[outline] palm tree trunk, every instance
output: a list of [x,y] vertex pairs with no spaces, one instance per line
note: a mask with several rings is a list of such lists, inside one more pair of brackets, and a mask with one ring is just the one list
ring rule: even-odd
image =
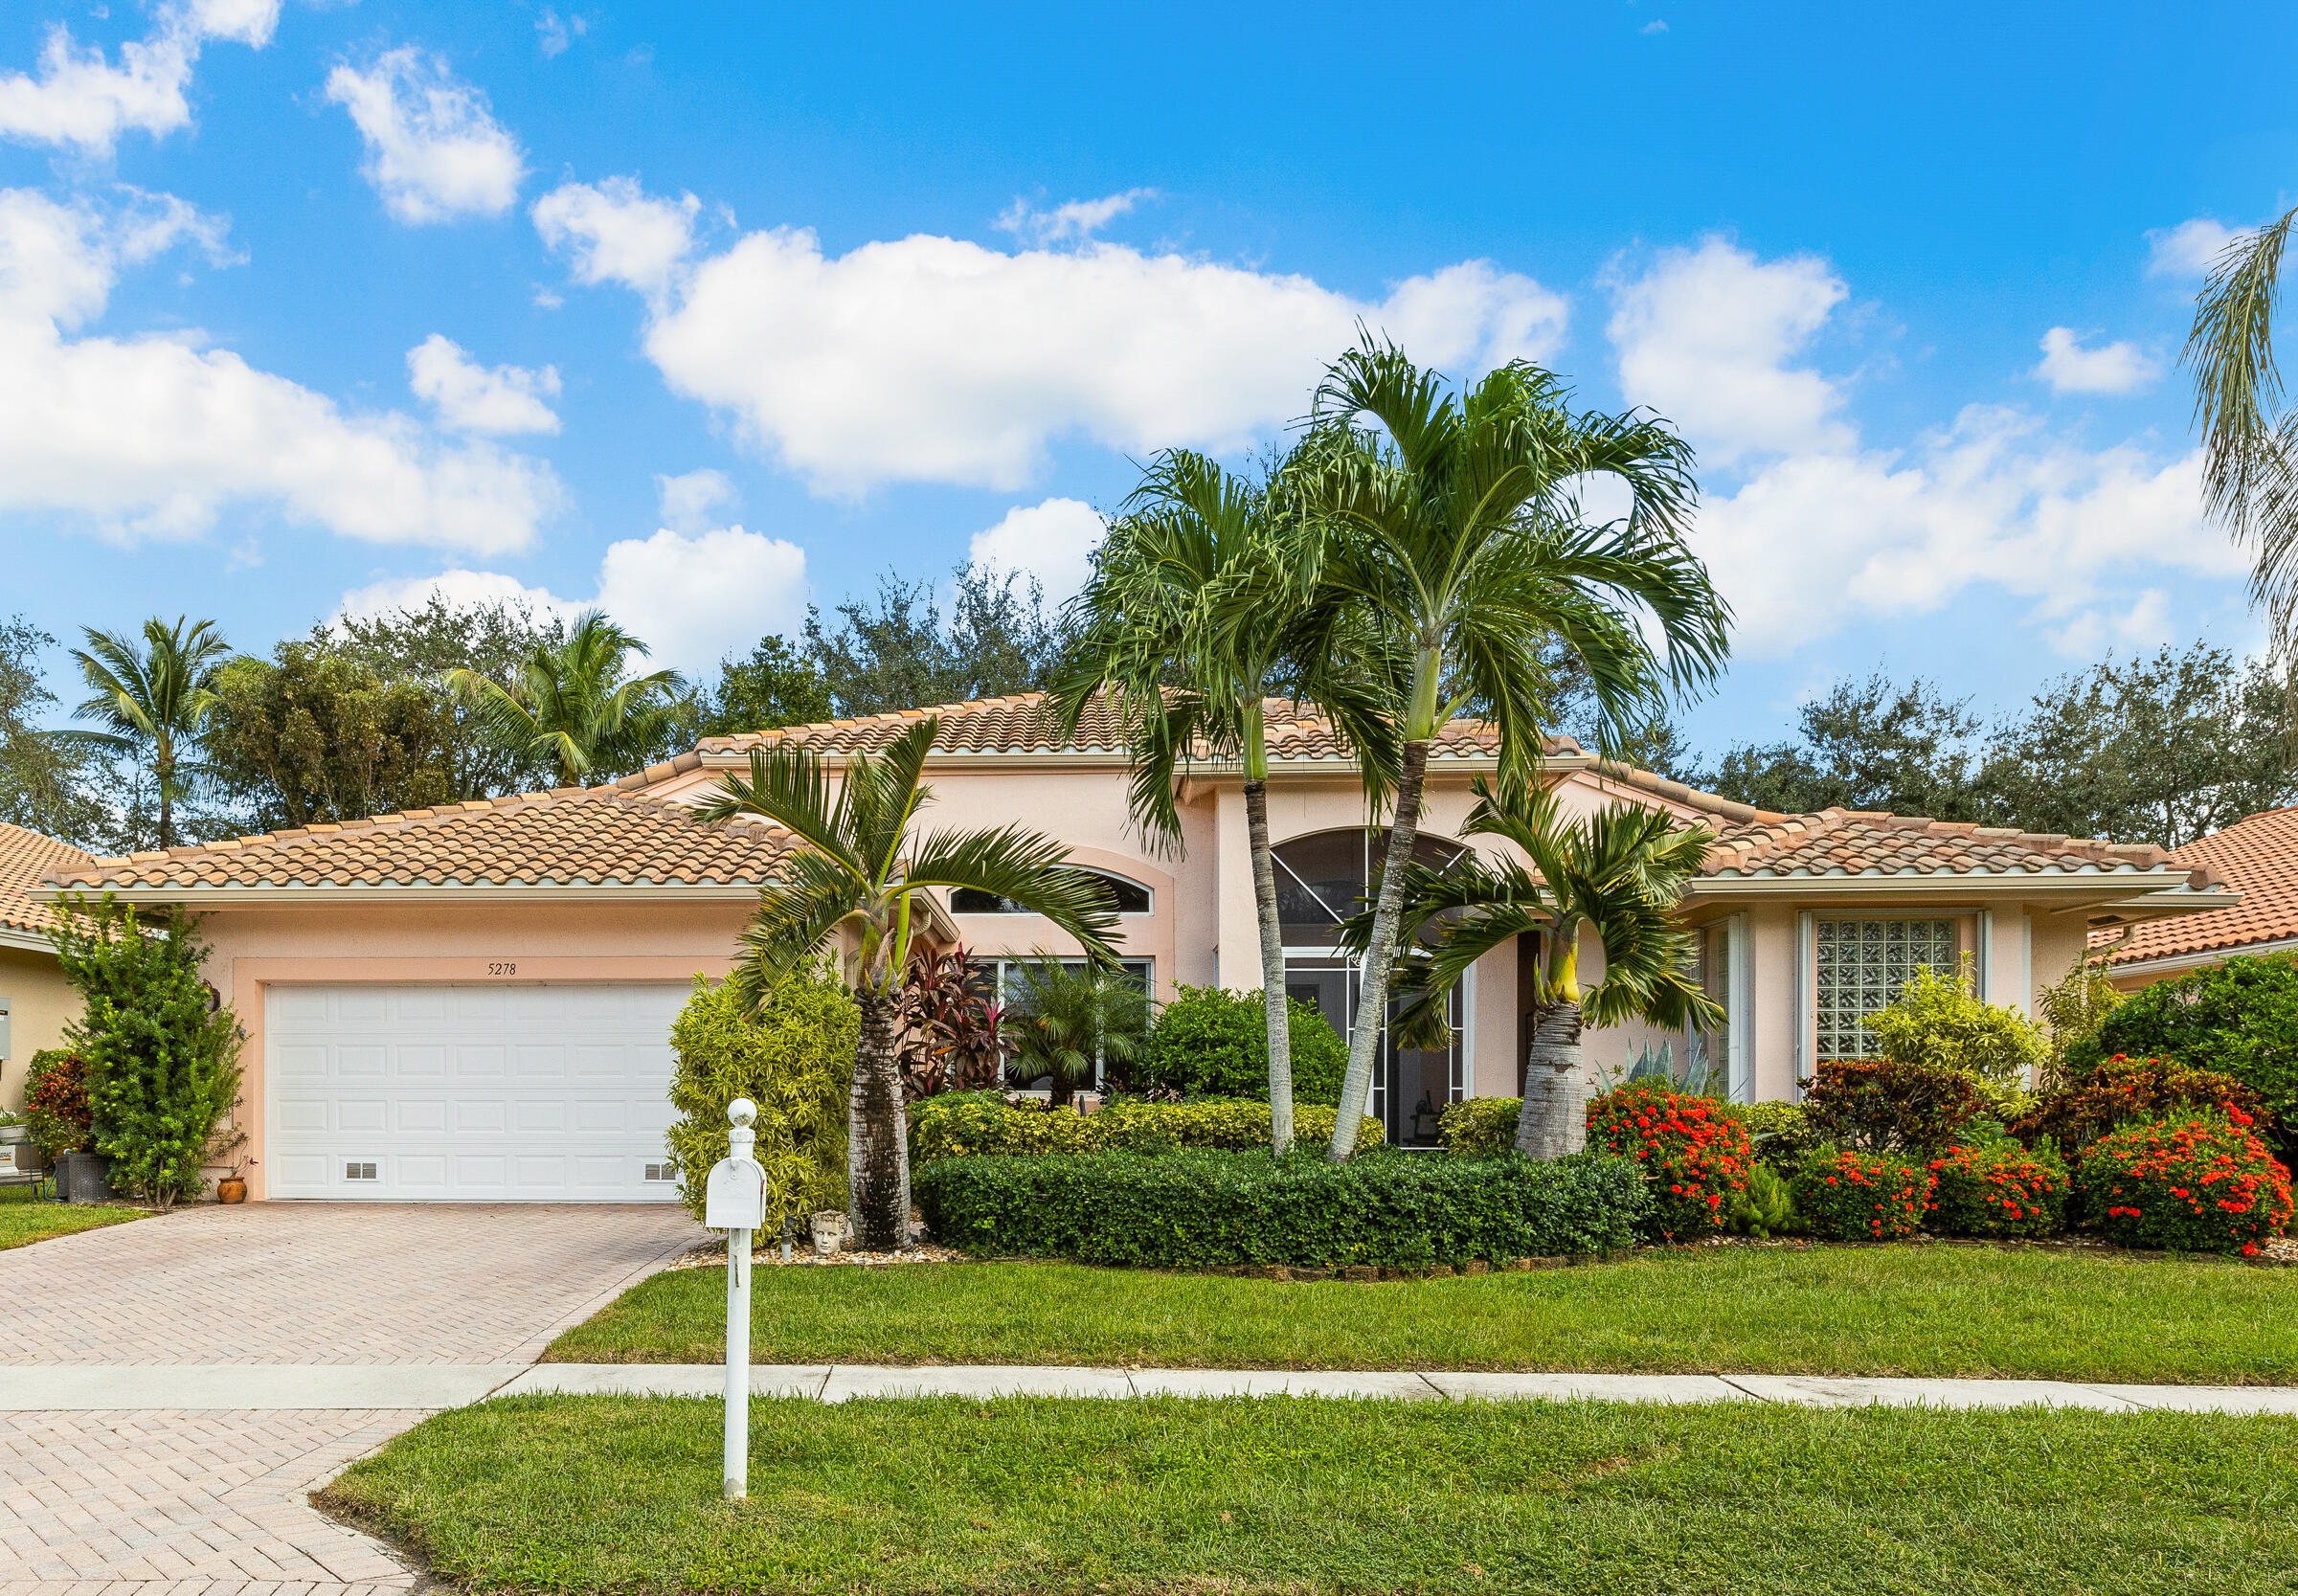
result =
[[1586,1144],[1585,1096],[1581,1060],[1582,1010],[1578,1001],[1565,1000],[1543,1005],[1536,1013],[1533,1035],[1527,1055],[1516,1151],[1533,1158],[1552,1158],[1582,1151]]
[[173,846],[171,791],[174,762],[168,743],[163,739],[156,744],[153,769],[159,802],[158,832],[158,848],[164,852]]
[[1256,898],[1267,1028],[1269,1097],[1272,1114],[1272,1148],[1280,1157],[1291,1149],[1295,1134],[1294,1101],[1290,1056],[1289,1015],[1265,780],[1251,778],[1244,783],[1250,851]]
[[1415,846],[1430,742],[1417,738],[1404,745],[1402,772],[1357,1011],[1351,1032],[1350,1050],[1329,1151],[1332,1161],[1341,1161],[1353,1153],[1383,1036],[1388,984],[1398,930],[1404,876]]
[[906,1248],[909,1234],[910,1186],[906,1142],[906,1120],[898,1068],[895,1001],[886,994],[865,989],[856,994],[861,1016],[856,1062],[849,1102],[849,1212],[859,1248],[875,1252]]

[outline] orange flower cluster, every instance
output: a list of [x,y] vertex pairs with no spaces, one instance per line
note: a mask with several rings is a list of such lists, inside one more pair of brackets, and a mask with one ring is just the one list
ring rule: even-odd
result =
[[1913,1235],[1921,1227],[1935,1183],[1931,1174],[1889,1154],[1844,1151],[1826,1158],[1814,1157],[1799,1169],[1792,1187],[1796,1208],[1819,1237],[1840,1241],[1896,1241]]
[[2238,1111],[2231,1114],[2200,1113],[2129,1123],[2092,1144],[2082,1162],[2085,1193],[2108,1238],[2126,1246],[2180,1250],[2258,1252],[2258,1243],[2282,1232],[2292,1220],[2291,1176],[2252,1131],[2252,1116]]
[[1592,1101],[1588,1108],[1588,1145],[1638,1160],[1656,1204],[1650,1227],[1664,1239],[1678,1241],[1713,1234],[1722,1228],[1729,1197],[1746,1189],[1754,1156],[1746,1126],[1723,1104],[1709,1098],[1680,1094],[1658,1085],[1630,1084]]
[[1980,1147],[1950,1147],[1945,1156],[1927,1164],[1935,1184],[1929,1209],[1933,1227],[1950,1235],[1989,1237],[2040,1237],[2060,1229],[2072,1180],[2046,1142],[2040,1152],[2033,1153],[2014,1141],[2003,1141]]

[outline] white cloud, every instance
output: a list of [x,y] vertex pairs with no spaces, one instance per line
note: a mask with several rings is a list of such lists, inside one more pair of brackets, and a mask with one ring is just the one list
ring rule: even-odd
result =
[[1702,463],[1730,464],[1746,455],[1843,447],[1853,435],[1836,414],[1843,399],[1836,384],[1814,369],[1789,365],[1847,297],[1848,289],[1823,259],[1804,254],[1767,263],[1718,237],[1694,249],[1665,249],[1641,278],[1614,283],[1614,312],[1607,328],[1618,354],[1622,390],[1632,404],[1650,406],[1700,440]]
[[1059,605],[1082,588],[1091,573],[1091,556],[1107,530],[1102,518],[1088,504],[1070,498],[1051,498],[1034,506],[1013,507],[998,524],[974,534],[969,546],[968,564],[978,569],[1035,576],[1048,604]]
[[347,415],[332,400],[187,335],[128,337],[69,336],[103,309],[118,271],[179,240],[217,246],[220,226],[168,196],[143,196],[115,215],[59,204],[33,191],[0,190],[0,512],[49,512],[120,539],[195,536],[211,528],[228,506],[250,506],[348,537],[499,551],[522,548],[563,498],[550,466],[484,442],[449,444],[401,414]]
[[[1841,393],[1830,381],[1793,367],[1819,327],[1807,309],[1820,296],[1832,305],[1845,296],[1825,264],[1804,258],[1716,263],[1711,243],[1692,257],[1665,258],[1643,279],[1616,290],[1639,313],[1613,326],[1633,338],[1654,326],[1687,326],[1702,315],[1745,329],[1736,355],[1709,348],[1702,370],[1719,392],[1786,398],[1769,419],[1695,404],[1685,431],[1704,461],[1717,457],[1716,438],[1745,455],[1758,438],[1770,445],[1727,492],[1709,490],[1692,538],[1737,614],[1736,647],[1751,656],[1784,656],[1865,616],[1936,614],[1982,583],[2033,600],[2032,620],[2057,625],[2071,644],[2088,637],[2082,612],[2101,607],[2145,618],[2130,590],[2166,572],[2227,578],[2243,570],[2242,553],[2202,519],[2197,455],[2164,459],[2132,442],[2096,449],[2050,432],[2040,418],[2016,409],[1973,405],[1904,449],[1870,448],[1839,415]],[[1685,272],[1683,260],[1710,257],[1709,270]],[[1649,349],[1629,340],[1621,359]]]
[[1008,254],[967,241],[921,235],[825,257],[813,232],[782,228],[751,233],[715,257],[691,261],[693,202],[651,201],[629,181],[563,187],[534,208],[545,241],[570,251],[578,279],[620,281],[649,296],[646,348],[673,390],[730,414],[742,439],[777,458],[821,491],[851,494],[890,481],[927,481],[1017,489],[1038,475],[1055,439],[1072,436],[1129,452],[1180,444],[1225,452],[1248,447],[1298,416],[1323,365],[1355,341],[1359,321],[1400,339],[1421,360],[1464,377],[1505,358],[1550,356],[1563,339],[1566,302],[1530,279],[1472,260],[1396,284],[1383,302],[1360,300],[1309,280],[1104,243]]
[[1118,216],[1130,213],[1139,202],[1158,197],[1158,191],[1151,188],[1138,188],[1092,200],[1070,200],[1047,213],[1035,210],[1025,201],[1017,197],[994,224],[1002,231],[1012,233],[1041,246],[1067,240],[1087,240]]
[[368,149],[364,171],[395,219],[411,225],[443,221],[464,214],[500,214],[513,204],[526,170],[516,140],[492,118],[484,93],[454,79],[444,58],[403,47],[379,55],[364,72],[347,63],[337,65],[327,79],[327,99],[347,108]]
[[2109,650],[2146,651],[2172,641],[2175,629],[2166,591],[2151,587],[2120,614],[2103,608],[2083,611],[2062,627],[2046,629],[2045,636],[2057,651],[2077,659],[2095,659]]
[[1645,34],[1658,34],[1667,33],[1669,29],[1668,23],[1662,19],[1656,19],[1642,26],[1639,32]]
[[2169,229],[2150,231],[2147,236],[2151,248],[2147,270],[2149,276],[2194,280],[2205,276],[2240,230],[2209,217],[2195,217]]
[[701,203],[691,192],[675,202],[645,196],[635,179],[616,176],[595,185],[567,184],[537,200],[530,214],[546,246],[570,253],[575,278],[585,283],[619,281],[653,298],[665,294],[683,268],[693,245],[693,223]]
[[2160,373],[2160,364],[2131,342],[2118,341],[2094,349],[2083,347],[2082,335],[2065,326],[2050,328],[2039,342],[2043,357],[2032,374],[2050,384],[2055,393],[2127,394],[2152,382]]
[[572,14],[562,19],[552,9],[546,7],[537,17],[535,23],[539,47],[545,57],[554,57],[569,49],[574,38],[583,36],[587,32],[590,20],[578,14]]
[[203,44],[210,39],[229,39],[259,49],[270,41],[278,18],[279,0],[200,0],[163,8],[153,32],[145,40],[124,43],[114,66],[100,48],[79,49],[61,24],[51,28],[42,50],[37,75],[11,73],[0,77],[0,135],[39,143],[70,146],[91,154],[108,156],[121,133],[138,129],[156,138],[189,124],[192,117],[185,93]]
[[793,632],[803,619],[808,593],[804,551],[796,545],[734,526],[687,536],[665,528],[645,539],[626,539],[610,544],[600,564],[596,597],[575,601],[498,573],[454,568],[436,576],[380,582],[344,595],[339,610],[358,617],[420,605],[435,592],[459,604],[523,602],[539,615],[565,617],[595,606],[649,645],[654,661],[693,674],[706,673],[727,655],[747,650],[764,634]]
[[484,367],[474,362],[461,347],[436,332],[407,353],[411,391],[435,407],[443,425],[456,430],[499,435],[558,432],[560,419],[544,399],[560,392],[560,380],[553,366],[533,370],[512,366]]
[[705,467],[681,475],[659,475],[655,476],[661,518],[664,526],[682,532],[693,532],[707,527],[713,512],[738,505],[740,496],[737,487],[723,472]]

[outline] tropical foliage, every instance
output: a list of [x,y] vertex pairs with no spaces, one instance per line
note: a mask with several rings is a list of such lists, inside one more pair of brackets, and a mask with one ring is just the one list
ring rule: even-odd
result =
[[1874,1035],[1880,1054],[1897,1064],[1958,1072],[1973,1080],[2001,1118],[2022,1112],[2033,1099],[2026,1088],[2031,1075],[2046,1069],[2053,1056],[2048,1035],[2042,1026],[2010,1006],[1987,1003],[1976,996],[1971,955],[1966,955],[1953,977],[1922,967],[1890,1004],[1860,1022]]
[[1719,1232],[1726,1222],[1728,1204],[1745,1190],[1755,1157],[1745,1126],[1727,1107],[1710,1098],[1680,1094],[1654,1082],[1626,1086],[1589,1103],[1587,1113],[1587,1145],[1634,1162],[1653,1194],[1653,1210],[1645,1222],[1652,1235],[1681,1243]]
[[2079,1165],[2085,1207],[2109,1238],[2126,1246],[2180,1250],[2256,1253],[2259,1244],[2287,1227],[2294,1213],[2290,1176],[2241,1116],[2200,1113],[2132,1121],[2089,1145]]
[[2131,1120],[2208,1111],[2271,1126],[2275,1122],[2253,1090],[2230,1075],[2161,1059],[2116,1056],[2104,1061],[2039,1098],[2031,1112],[2010,1124],[2009,1133],[2031,1147],[2051,1146],[2070,1160],[2116,1127]]
[[2298,1122],[2298,955],[2235,956],[2217,966],[2145,987],[2103,1019],[2092,1047],[2070,1052],[2070,1064],[2089,1063],[2100,1054],[2172,1059],[2189,1068],[2228,1074],[2257,1092],[2258,1102],[2285,1125]]
[[1842,1242],[1904,1240],[1917,1233],[1925,1221],[1933,1182],[1928,1171],[1894,1152],[1847,1150],[1817,1151],[1799,1166],[1791,1183],[1795,1212],[1818,1238]]
[[65,1044],[84,1061],[93,1149],[110,1159],[112,1186],[163,1209],[200,1191],[203,1166],[238,1094],[240,1031],[233,1011],[218,1004],[200,975],[205,950],[187,915],[169,909],[149,921],[107,896],[95,904],[76,895],[63,900],[51,937],[63,974],[80,996],[84,1011],[65,1026]]
[[76,708],[77,717],[95,723],[99,730],[70,733],[84,744],[136,761],[150,774],[157,804],[157,845],[163,849],[175,845],[174,809],[207,772],[197,757],[197,738],[218,700],[213,686],[217,665],[230,648],[213,621],[165,623],[156,616],[144,624],[139,639],[120,633],[84,629],[86,646],[72,655],[91,694]]
[[1869,1059],[1822,1062],[1808,1084],[1802,1107],[1809,1131],[1818,1140],[1874,1152],[1889,1151],[1926,1159],[1956,1141],[1970,1125],[1987,1113],[1989,1105],[1972,1077],[1957,1068],[1918,1063]]
[[1036,958],[1020,966],[1022,987],[1004,1017],[1003,1033],[1008,1050],[1007,1073],[1013,1086],[1027,1088],[1046,1083],[1053,1107],[1070,1107],[1078,1091],[1091,1088],[1104,1068],[1120,1077],[1131,1073],[1146,1048],[1151,1008],[1146,991],[1134,979],[1121,972],[1052,958]]
[[446,676],[450,686],[469,704],[504,753],[518,762],[543,764],[570,784],[632,772],[661,754],[688,729],[683,678],[670,669],[629,675],[629,658],[647,654],[646,644],[594,610],[578,616],[561,638],[539,640],[506,680],[499,681],[468,668],[455,668]]
[[[1159,1011],[1138,1068],[1142,1085],[1197,1096],[1272,1099],[1265,994],[1181,984]],[[1285,1034],[1290,1049],[1290,1079],[1294,1103],[1332,1105],[1338,1100],[1347,1045],[1317,1007],[1287,996]],[[1295,1124],[1295,1134],[1306,1138],[1310,1134]]]
[[926,892],[979,889],[1044,916],[1096,961],[1115,962],[1108,937],[1117,923],[1112,894],[1103,879],[1069,865],[1065,847],[1022,827],[913,835],[914,821],[932,794],[921,778],[939,721],[925,715],[880,753],[847,755],[834,792],[830,761],[809,748],[778,742],[752,752],[747,772],[729,772],[697,813],[711,824],[758,816],[789,830],[796,842],[779,876],[765,888],[742,943],[734,988],[753,1012],[762,1005],[777,978],[808,964],[833,944],[861,1016],[848,1112],[848,1170],[856,1234],[863,1247],[880,1250],[908,1247],[910,1181],[898,1031],[900,988]]
[[1971,1147],[1952,1147],[1926,1165],[1935,1182],[1931,1204],[1931,1227],[1948,1235],[1989,1238],[2035,1238],[2055,1234],[2063,1225],[2072,1184],[2067,1169],[2047,1143],[2032,1151],[2006,1138]]
[[692,996],[673,1024],[670,1040],[675,1061],[669,1100],[680,1116],[666,1135],[679,1172],[681,1199],[698,1221],[702,1217],[708,1171],[730,1152],[728,1104],[746,1096],[757,1107],[752,1156],[766,1172],[766,1235],[777,1230],[785,1219],[800,1224],[813,1212],[847,1206],[845,1104],[849,1094],[859,1017],[855,1004],[832,973],[795,967],[773,981],[753,1012],[728,984],[696,978]]
[[78,1053],[68,1048],[35,1050],[30,1062],[25,1087],[23,1118],[35,1143],[49,1158],[87,1149],[94,1130],[85,1062]]
[[940,1093],[977,1091],[996,1086],[1002,1078],[1006,1050],[1002,1006],[993,1000],[962,944],[936,952],[912,948],[898,1000],[899,1056],[905,1100],[912,1104]]

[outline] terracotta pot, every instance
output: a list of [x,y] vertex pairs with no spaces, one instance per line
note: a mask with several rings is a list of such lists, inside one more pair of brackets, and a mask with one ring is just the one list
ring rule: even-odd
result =
[[246,1182],[240,1179],[233,1178],[219,1180],[216,1187],[216,1197],[218,1202],[225,1204],[242,1203],[246,1198]]

